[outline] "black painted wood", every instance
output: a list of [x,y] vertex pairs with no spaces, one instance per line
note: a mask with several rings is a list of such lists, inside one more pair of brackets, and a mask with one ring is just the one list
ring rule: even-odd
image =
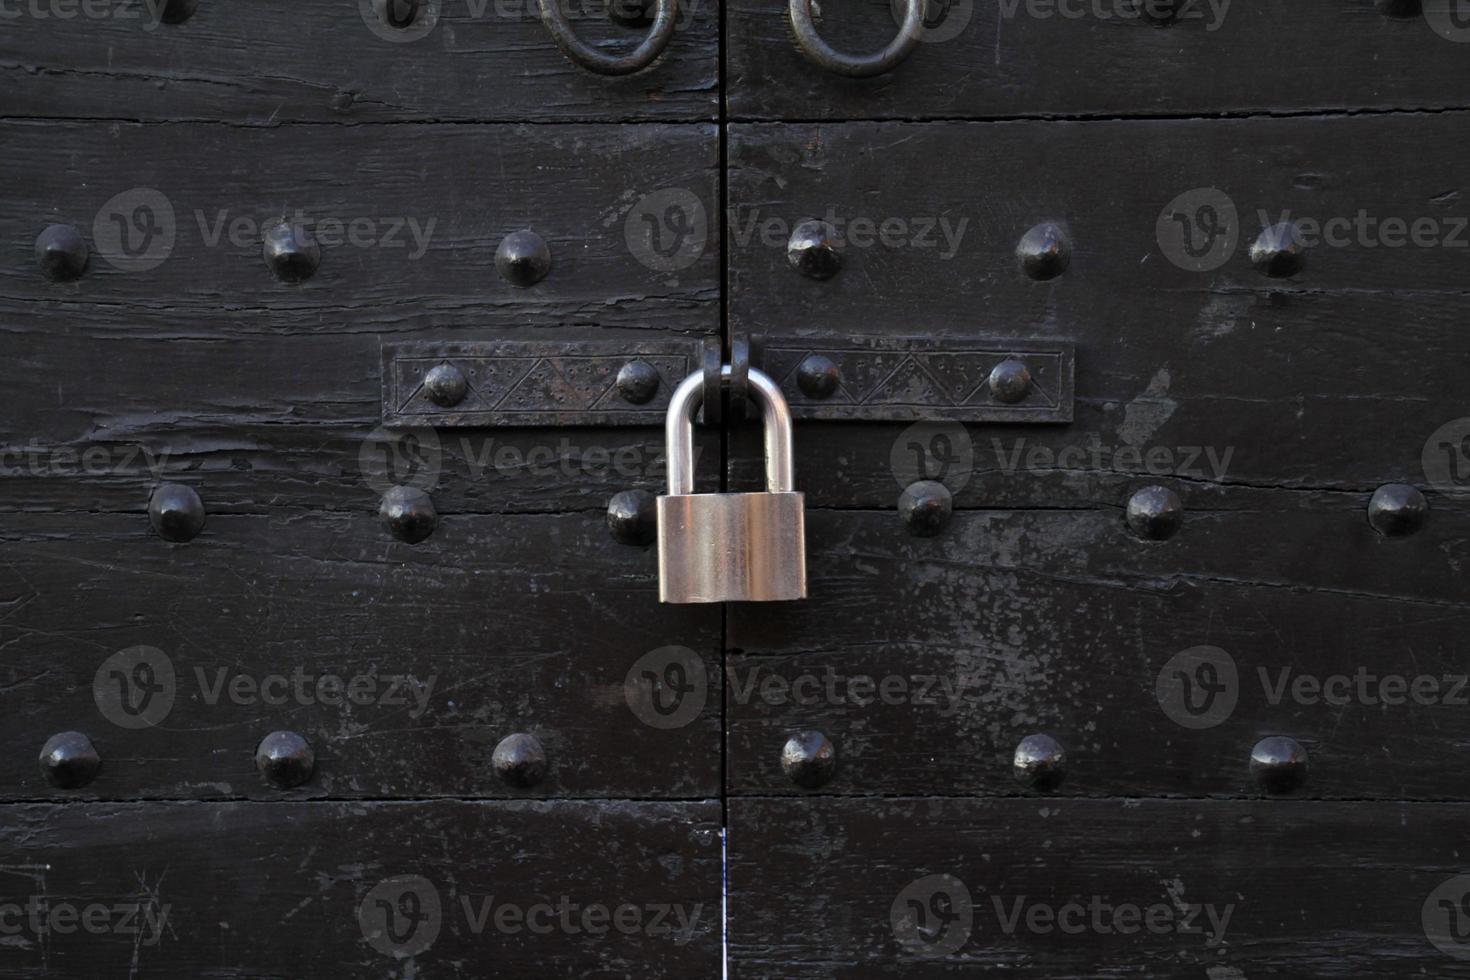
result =
[[216,804],[144,803],[9,806],[0,833],[8,942],[0,975],[93,980],[105,976],[297,978],[302,977],[518,976],[711,977],[720,975],[720,809],[716,802],[428,802]]

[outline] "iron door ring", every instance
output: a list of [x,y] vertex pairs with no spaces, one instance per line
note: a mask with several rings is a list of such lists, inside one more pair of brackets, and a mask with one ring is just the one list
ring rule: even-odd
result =
[[885,48],[874,54],[856,56],[837,51],[822,38],[816,29],[811,14],[811,0],[788,0],[789,17],[798,45],[805,56],[814,63],[832,72],[854,78],[870,77],[884,73],[894,68],[911,54],[922,39],[924,0],[901,0],[905,14],[897,35]]
[[667,47],[675,29],[678,10],[677,0],[656,0],[654,21],[646,38],[629,54],[621,57],[611,56],[584,42],[573,32],[557,0],[538,0],[541,18],[560,50],[574,63],[594,73],[611,76],[629,75],[645,69],[655,61]]

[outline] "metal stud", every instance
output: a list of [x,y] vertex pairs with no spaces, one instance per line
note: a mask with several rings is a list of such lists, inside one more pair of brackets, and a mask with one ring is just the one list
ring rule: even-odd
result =
[[1413,486],[1404,484],[1389,484],[1379,488],[1371,497],[1368,508],[1368,519],[1371,526],[1381,535],[1395,537],[1411,535],[1423,527],[1429,513],[1429,506],[1422,492]]
[[1168,539],[1178,531],[1183,519],[1183,506],[1180,497],[1171,489],[1159,486],[1150,486],[1137,490],[1129,501],[1126,511],[1126,522],[1131,531],[1140,538],[1159,541]]
[[806,789],[816,789],[828,783],[836,773],[837,761],[835,746],[823,733],[816,731],[803,731],[790,737],[784,746],[781,756],[781,767],[786,776],[796,785]]
[[409,486],[396,486],[389,489],[382,498],[379,513],[384,525],[395,538],[414,545],[428,538],[437,527],[438,516],[430,495],[421,489]]
[[1016,256],[1022,272],[1033,280],[1048,281],[1061,275],[1069,268],[1071,257],[1071,246],[1065,231],[1055,223],[1042,223],[1033,227],[1023,236],[1016,249]]
[[1306,751],[1295,739],[1283,736],[1274,736],[1261,739],[1252,750],[1250,766],[1253,777],[1266,792],[1274,794],[1285,794],[1296,790],[1305,782],[1308,760]]
[[830,358],[820,354],[810,354],[798,366],[797,379],[798,387],[807,397],[818,399],[827,399],[838,390],[841,380],[840,370]]
[[629,403],[639,405],[648,403],[656,396],[661,380],[659,373],[653,366],[642,360],[635,360],[622,365],[616,377],[616,387],[621,397]]
[[316,272],[320,264],[321,252],[319,245],[310,231],[303,226],[281,221],[265,231],[263,242],[263,254],[266,262],[273,275],[283,282],[294,283],[306,280]]
[[504,238],[497,249],[495,260],[497,271],[506,282],[520,288],[533,286],[547,276],[551,268],[551,257],[548,245],[538,233],[527,229],[514,232]]
[[1258,271],[1271,278],[1287,278],[1297,275],[1306,267],[1306,252],[1295,224],[1291,222],[1282,222],[1264,229],[1250,248],[1250,260]]
[[926,480],[913,483],[899,497],[898,510],[910,534],[916,537],[933,537],[938,535],[952,522],[953,500],[951,492],[942,483]]
[[314,752],[307,740],[295,732],[282,730],[269,734],[258,745],[255,757],[256,767],[269,784],[281,789],[290,789],[306,784],[313,776],[315,765]]
[[541,743],[534,736],[524,733],[515,733],[502,740],[495,749],[492,756],[492,765],[498,777],[506,784],[514,788],[529,789],[540,783],[546,774],[547,756]]
[[197,0],[164,0],[163,6],[159,16],[164,23],[173,24],[179,24],[189,19],[197,10]]
[[150,522],[155,532],[164,539],[173,542],[186,542],[197,536],[205,527],[206,515],[202,502],[198,494],[192,487],[174,483],[166,483],[158,486],[150,497],[149,510]]
[[468,383],[462,371],[452,364],[442,363],[429,370],[424,379],[425,393],[429,400],[442,407],[451,407],[460,403],[468,392]]
[[842,257],[837,247],[838,232],[828,222],[817,220],[809,220],[798,225],[793,231],[788,241],[787,258],[792,267],[802,275],[815,280],[827,280],[836,275],[842,267]]
[[100,769],[101,763],[100,757],[90,739],[84,734],[72,730],[54,735],[45,742],[38,761],[42,772],[51,785],[61,789],[77,789],[87,785],[93,781]]
[[1013,759],[1013,775],[1018,782],[1037,791],[1048,791],[1056,789],[1062,782],[1065,776],[1066,754],[1064,749],[1056,739],[1046,734],[1032,734],[1023,739],[1016,748]]
[[633,546],[646,546],[652,544],[656,537],[657,529],[657,510],[656,497],[646,490],[637,489],[619,492],[611,498],[607,511],[607,525],[614,539],[622,544]]
[[68,281],[78,279],[84,272],[88,262],[89,250],[85,241],[74,226],[60,224],[53,224],[42,230],[35,240],[35,257],[39,268],[46,277],[54,281]]
[[989,376],[988,382],[992,397],[1003,403],[1014,404],[1023,401],[1031,390],[1032,377],[1025,362],[1016,358],[1007,358],[993,368]]

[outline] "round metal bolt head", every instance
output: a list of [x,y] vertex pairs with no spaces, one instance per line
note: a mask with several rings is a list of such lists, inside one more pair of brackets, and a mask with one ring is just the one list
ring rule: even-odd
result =
[[84,734],[72,730],[54,735],[45,743],[40,753],[39,762],[42,772],[51,785],[63,789],[77,789],[87,785],[93,781],[100,769],[101,763],[100,757],[90,739]]
[[936,481],[918,481],[906,488],[900,496],[898,506],[899,513],[910,534],[916,537],[933,537],[938,535],[951,523],[953,508],[952,495],[948,488]]
[[1066,753],[1063,747],[1049,734],[1032,734],[1023,739],[1016,748],[1013,760],[1013,774],[1018,782],[1038,791],[1049,791],[1060,785],[1065,776]]
[[657,370],[653,366],[642,360],[634,360],[623,365],[617,374],[615,383],[619,394],[625,401],[637,405],[647,404],[656,396],[661,380]]
[[49,279],[55,281],[68,281],[78,279],[84,272],[88,264],[89,250],[87,244],[75,227],[68,225],[54,224],[45,228],[35,239],[35,257],[41,272]]
[[815,280],[827,280],[836,275],[842,267],[842,257],[837,247],[837,232],[829,223],[818,220],[802,222],[793,231],[788,241],[787,256],[792,267],[802,275]]
[[807,397],[815,399],[827,399],[838,390],[841,380],[840,371],[834,362],[824,355],[814,354],[807,356],[800,364],[797,374],[798,387]]
[[1308,760],[1306,751],[1296,740],[1282,735],[1261,739],[1252,750],[1250,768],[1253,776],[1261,787],[1268,793],[1279,794],[1289,793],[1297,789],[1305,782]]
[[468,391],[468,383],[462,371],[452,364],[442,363],[429,370],[424,379],[425,393],[429,400],[442,407],[452,407],[462,402]]
[[1180,497],[1171,489],[1159,486],[1149,486],[1136,491],[1129,501],[1126,511],[1126,522],[1131,531],[1141,539],[1160,541],[1172,537],[1180,528],[1183,518],[1183,506]]
[[607,512],[607,525],[614,539],[621,544],[640,547],[652,544],[657,534],[657,509],[655,495],[645,490],[638,489],[619,492],[610,500]]
[[540,235],[530,230],[522,230],[511,233],[504,238],[497,249],[495,260],[498,273],[509,284],[521,288],[533,286],[547,276],[551,268],[551,256],[548,245]]
[[1380,487],[1372,496],[1368,508],[1368,519],[1371,526],[1381,535],[1395,537],[1411,535],[1423,527],[1429,512],[1428,503],[1421,491],[1411,485],[1401,484],[1391,484]]
[[194,538],[203,530],[206,520],[205,510],[198,494],[192,487],[174,483],[164,483],[155,489],[149,502],[149,518],[154,531],[161,537],[172,542],[186,542]]
[[1262,231],[1250,249],[1250,260],[1259,271],[1270,278],[1287,278],[1297,275],[1306,267],[1306,250],[1300,239],[1300,235],[1294,223],[1284,222],[1269,227]]
[[320,264],[321,250],[313,235],[303,226],[281,221],[266,230],[263,240],[263,253],[267,266],[275,277],[283,282],[294,283],[306,280],[316,272]]
[[314,752],[309,743],[299,734],[289,731],[276,731],[266,736],[257,747],[255,758],[257,769],[269,784],[281,789],[290,789],[303,785],[311,779],[315,766]]
[[521,789],[530,789],[543,781],[547,768],[547,756],[541,743],[534,736],[524,733],[515,733],[502,740],[495,749],[492,756],[492,765],[498,777],[509,786]]
[[407,486],[394,486],[381,499],[379,514],[387,530],[397,539],[412,544],[418,543],[429,537],[437,527],[438,517],[436,509],[429,494],[419,488]]
[[1071,246],[1065,231],[1056,224],[1044,223],[1031,228],[1022,238],[1016,249],[1017,260],[1023,273],[1033,280],[1045,281],[1057,278],[1069,268],[1071,257]]
[[196,12],[198,4],[197,0],[164,0],[159,16],[163,23],[178,24],[187,20]]
[[781,768],[789,780],[797,786],[808,789],[816,789],[828,783],[836,773],[837,761],[835,746],[823,733],[815,731],[804,731],[791,736],[785,744],[781,756]]
[[1018,403],[1025,399],[1032,387],[1032,377],[1024,361],[1014,358],[1008,358],[995,366],[989,376],[988,383],[992,396],[998,401],[1008,404]]

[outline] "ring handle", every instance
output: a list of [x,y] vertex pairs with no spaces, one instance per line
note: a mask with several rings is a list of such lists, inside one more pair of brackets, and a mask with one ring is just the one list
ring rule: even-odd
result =
[[678,10],[677,0],[656,0],[654,21],[646,38],[629,55],[618,57],[609,55],[583,41],[575,35],[560,7],[559,0],[538,0],[541,19],[559,48],[572,62],[593,73],[611,76],[629,75],[642,70],[652,64],[666,48],[674,32]]
[[811,0],[789,0],[789,18],[799,47],[805,56],[814,63],[832,72],[849,77],[860,78],[876,76],[894,68],[914,51],[922,39],[924,0],[901,0],[904,8],[904,17],[896,37],[883,49],[875,54],[856,56],[840,52],[831,47],[817,32],[811,13]]

